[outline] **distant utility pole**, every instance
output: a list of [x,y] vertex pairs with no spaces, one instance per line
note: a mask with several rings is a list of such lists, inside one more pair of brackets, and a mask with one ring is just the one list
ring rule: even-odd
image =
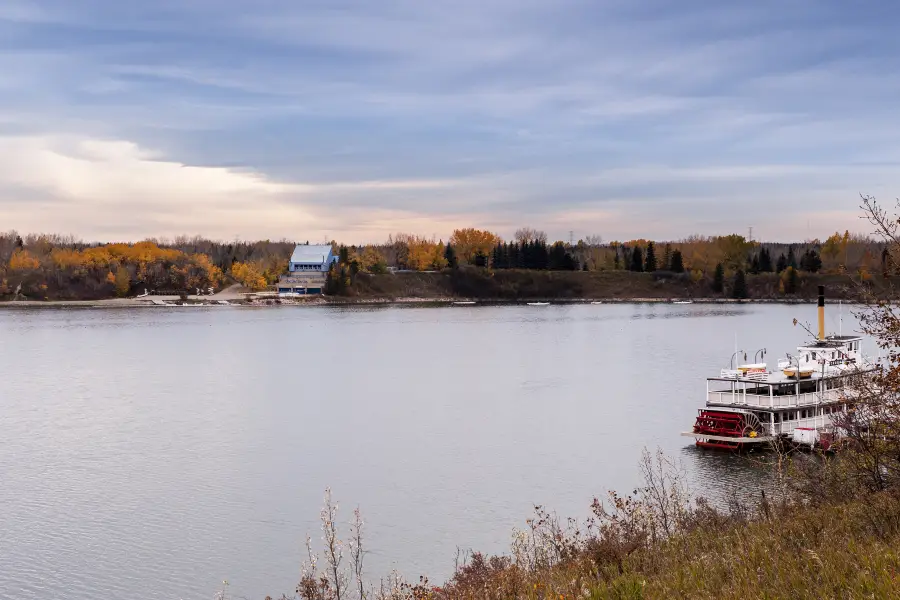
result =
[[569,235],[569,242],[570,246],[573,245],[574,239],[574,231],[570,230]]
[[751,225],[749,228],[749,236],[748,241],[752,242],[753,240],[753,228]]

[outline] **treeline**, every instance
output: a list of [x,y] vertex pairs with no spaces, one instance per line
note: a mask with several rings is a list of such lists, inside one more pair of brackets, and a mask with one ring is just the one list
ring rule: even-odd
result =
[[274,283],[287,268],[288,259],[296,244],[287,241],[217,242],[198,237],[180,237],[173,240],[148,240],[135,243],[111,243],[89,244],[71,236],[48,234],[22,236],[13,231],[0,234],[0,299],[98,299],[136,295],[145,291],[178,294],[219,289],[230,278],[253,289],[263,289]]
[[867,237],[835,232],[823,242],[817,239],[795,244],[788,244],[751,241],[738,234],[706,237],[696,236],[677,241],[663,242],[641,239],[624,242],[614,241],[604,243],[599,236],[590,236],[574,242],[549,242],[545,233],[534,229],[520,229],[511,240],[504,240],[493,232],[474,229],[455,230],[447,242],[406,234],[391,235],[387,243],[348,247],[349,256],[363,272],[377,273],[392,269],[419,271],[428,271],[463,265],[497,269],[568,270],[600,271],[619,270],[638,272],[669,271],[675,273],[691,272],[698,276],[711,276],[719,264],[729,274],[739,270],[750,274],[785,271],[789,267],[800,271],[833,273],[850,272],[870,275],[880,271],[886,274],[890,269],[884,246]]
[[36,299],[96,299],[131,295],[147,290],[195,291],[219,286],[223,280],[223,272],[205,254],[195,253],[190,254],[171,248],[163,248],[152,242],[141,242],[133,244],[109,244],[90,246],[69,238],[49,236],[29,236],[24,239],[16,234],[0,234],[0,297]]
[[[783,293],[795,291],[801,273],[854,273],[864,280],[880,273],[888,277],[894,270],[885,248],[867,237],[836,233],[825,239],[793,244],[761,243],[736,235],[704,237],[696,236],[677,241],[657,242],[645,239],[605,242],[597,235],[570,242],[549,242],[546,233],[532,228],[520,228],[509,241],[488,230],[457,228],[446,242],[410,234],[394,234],[383,244],[332,246],[343,256],[337,273],[332,274],[338,289],[347,290],[358,273],[382,274],[392,271],[438,271],[463,267],[504,270],[667,272],[709,282],[715,291],[741,297],[744,274],[775,273],[783,274]],[[215,241],[199,237],[179,237],[172,240],[151,239],[135,244],[89,244],[70,236],[48,235],[19,236],[15,231],[0,235],[0,298],[102,298],[148,291],[189,292],[234,281],[254,290],[273,285],[284,272],[295,245],[294,241]]]

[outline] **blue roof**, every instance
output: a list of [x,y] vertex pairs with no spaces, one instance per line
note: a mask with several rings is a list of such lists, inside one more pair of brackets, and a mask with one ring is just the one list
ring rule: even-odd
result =
[[332,247],[329,243],[328,245],[297,245],[291,256],[290,263],[325,264],[332,255]]

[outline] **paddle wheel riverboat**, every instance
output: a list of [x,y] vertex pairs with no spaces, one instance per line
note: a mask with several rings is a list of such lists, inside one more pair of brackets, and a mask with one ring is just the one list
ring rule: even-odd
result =
[[[824,324],[824,286],[819,286],[818,311],[818,334],[813,341],[797,348],[797,353],[777,362],[777,370],[769,370],[764,362],[739,365],[721,371],[720,376],[707,378],[706,407],[700,409],[692,430],[682,435],[695,438],[697,447],[713,449],[738,450],[782,440],[803,446],[829,448],[840,434],[834,425],[836,416],[847,409],[847,392],[853,378],[871,373],[876,367],[875,363],[865,358],[861,350],[862,336],[826,335]],[[755,357],[764,358],[766,352],[762,349]]]

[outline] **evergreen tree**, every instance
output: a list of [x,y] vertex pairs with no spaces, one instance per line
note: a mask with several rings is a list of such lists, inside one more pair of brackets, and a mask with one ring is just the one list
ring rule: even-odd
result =
[[566,269],[566,260],[567,254],[565,246],[562,242],[558,241],[550,248],[549,259],[549,268],[552,270],[562,270]]
[[718,263],[715,268],[714,276],[712,284],[712,288],[713,292],[718,293],[722,293],[724,290],[724,268],[722,264]]
[[536,268],[540,270],[546,270],[549,266],[549,251],[545,241],[538,241],[536,244]]
[[631,271],[639,272],[643,272],[643,259],[642,252],[640,247],[634,247],[631,251]]
[[483,251],[479,249],[476,253],[474,259],[474,263],[476,267],[484,268],[488,267],[488,257]]
[[672,254],[670,268],[672,272],[679,273],[683,273],[685,269],[684,270],[683,259],[682,254],[680,250],[676,249]]
[[760,271],[760,262],[759,255],[757,254],[751,258],[749,270],[750,274],[758,274]]
[[654,244],[652,241],[648,243],[645,261],[645,266],[644,270],[647,272],[653,272],[657,270],[657,263],[656,261]]
[[820,256],[814,249],[808,249],[801,258],[800,265],[801,269],[813,273],[817,272],[821,269],[822,263]]
[[761,248],[759,256],[759,271],[763,273],[772,272],[773,268],[770,252],[765,248]]
[[777,262],[776,269],[776,273],[781,273],[786,269],[788,265],[787,260],[783,252],[779,257]]
[[342,292],[341,279],[337,271],[335,264],[332,264],[329,268],[326,277],[324,293],[327,295],[337,295]]
[[732,291],[732,297],[736,299],[744,299],[748,297],[746,279],[743,271],[739,269],[735,274]]
[[498,242],[498,244],[492,249],[491,260],[491,264],[494,269],[499,269],[503,268],[502,251],[502,244]]
[[885,278],[889,277],[888,262],[889,256],[889,252],[886,246],[881,253],[881,264],[882,274]]
[[618,247],[615,248],[614,263],[614,270],[620,270],[621,266],[621,261]]
[[521,251],[518,243],[508,243],[508,257],[510,268],[517,269],[522,269],[522,264]]
[[448,243],[444,251],[444,258],[446,259],[447,263],[450,268],[454,269],[458,268],[458,261],[455,250],[452,245]]
[[787,257],[787,266],[789,266],[796,270],[798,265],[796,259],[794,252],[793,246],[789,246],[789,249]]
[[672,260],[672,252],[670,244],[666,243],[664,250],[663,261],[661,266],[660,264],[661,269],[666,271],[671,270]]

